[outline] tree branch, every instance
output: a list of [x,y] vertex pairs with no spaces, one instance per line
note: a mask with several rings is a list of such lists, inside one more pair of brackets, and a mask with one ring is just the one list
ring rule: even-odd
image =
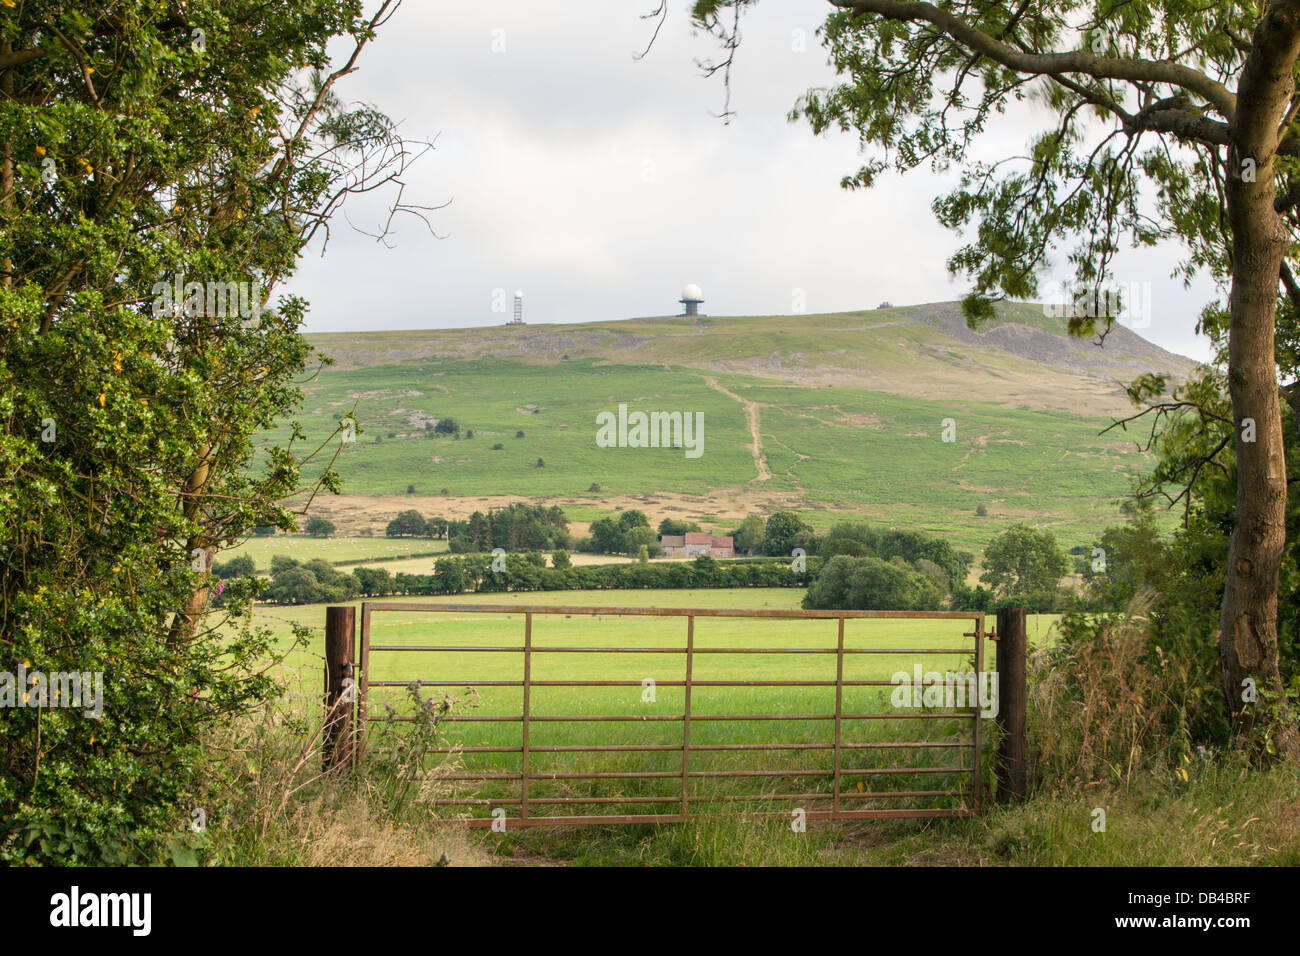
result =
[[967,47],[1012,70],[1035,75],[1051,75],[1065,73],[1084,73],[1097,78],[1117,79],[1135,83],[1142,82],[1168,83],[1196,94],[1212,105],[1225,120],[1232,121],[1236,107],[1236,96],[1222,83],[1198,71],[1174,62],[1097,56],[1083,50],[1067,52],[1031,53],[1015,49],[973,26],[966,20],[926,2],[911,0],[829,0],[833,6],[862,13],[875,14],[895,21],[921,21],[930,23]]

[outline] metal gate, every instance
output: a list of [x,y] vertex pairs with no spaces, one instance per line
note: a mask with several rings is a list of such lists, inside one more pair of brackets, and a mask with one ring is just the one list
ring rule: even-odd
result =
[[[510,738],[457,742],[431,752],[460,754],[470,764],[446,779],[477,790],[438,803],[464,808],[466,826],[485,827],[504,817],[508,826],[647,823],[675,823],[707,815],[721,803],[758,804],[748,817],[785,820],[800,812],[809,820],[972,816],[980,807],[982,745],[980,704],[863,711],[845,706],[846,690],[899,685],[897,677],[846,677],[846,664],[864,655],[891,655],[921,662],[929,655],[961,655],[973,668],[972,687],[984,687],[985,615],[977,612],[770,610],[382,602],[361,603],[357,756],[364,756],[367,728],[379,721],[404,719],[370,711],[377,690],[411,685],[518,690],[518,707],[495,714],[452,713],[442,721],[463,726],[462,736],[485,724]],[[372,617],[394,611],[439,614],[438,634],[445,633],[461,615],[522,617],[522,642],[502,642],[495,629],[487,641],[456,643],[374,643]],[[555,713],[537,694],[553,688],[639,688],[644,696],[648,680],[652,688],[679,691],[681,704],[670,713]],[[661,618],[653,643],[579,646],[537,640],[535,617]],[[697,622],[719,618],[826,621],[824,638],[785,641],[801,646],[763,646],[756,638],[723,646],[698,639]],[[835,706],[807,713],[720,712],[699,705],[704,688],[788,688],[791,695],[817,687]],[[587,655],[671,655],[682,667],[667,679],[574,679],[554,675],[559,661],[579,661]],[[700,668],[754,654],[834,658],[834,672],[817,678],[700,676]],[[928,646],[888,647],[887,635],[869,634],[846,645],[846,623],[867,620],[967,621],[972,630],[954,629],[961,643],[926,641]],[[678,727],[671,740],[561,743],[537,739],[543,730],[630,722]],[[455,655],[455,673],[422,673],[403,667],[398,678],[376,679],[374,663],[379,654],[400,656]],[[811,739],[737,741],[730,729],[761,721],[770,726],[825,727]],[[482,655],[511,655],[519,664],[518,676],[485,678],[474,668],[458,670]],[[592,788],[666,786],[663,793],[550,793],[547,784],[572,787],[581,783]],[[786,759],[785,766],[716,767],[715,758],[751,755]],[[884,739],[867,728],[925,727],[927,722],[941,730],[939,738],[909,734],[907,739]],[[754,788],[735,793],[708,792],[718,785],[773,784],[792,779],[803,787]],[[619,769],[632,753],[658,757],[659,769]],[[557,759],[586,761],[582,766],[542,766]],[[911,765],[881,765],[887,758],[922,760]],[[669,622],[685,618],[674,641]],[[883,785],[902,780],[910,783],[902,790]],[[539,661],[550,676],[536,677]]]

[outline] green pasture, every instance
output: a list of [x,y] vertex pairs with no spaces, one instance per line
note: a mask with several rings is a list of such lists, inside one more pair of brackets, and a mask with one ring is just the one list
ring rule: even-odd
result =
[[[530,801],[568,796],[681,800],[679,749],[600,753],[549,752],[544,748],[600,745],[681,747],[683,688],[687,619],[534,613],[532,630],[530,772],[572,774],[652,772],[662,777],[637,780],[561,778],[531,781]],[[369,711],[373,717],[408,714],[406,684],[419,680],[422,698],[456,697],[455,720],[444,722],[448,745],[463,746],[460,773],[512,773],[520,768],[520,754],[467,752],[473,748],[521,746],[522,722],[481,719],[521,714],[522,687],[465,687],[468,681],[522,681],[522,651],[462,650],[451,651],[371,650]],[[841,714],[930,714],[886,719],[841,719],[844,743],[927,742],[951,746],[918,748],[844,748],[842,759],[845,799],[849,805],[955,806],[952,797],[868,797],[857,790],[899,793],[967,787],[970,778],[972,718],[944,707],[897,710],[890,704],[891,686],[844,687]],[[836,621],[699,618],[695,621],[693,681],[835,681]],[[834,720],[790,719],[835,711],[835,687],[693,687],[691,746],[772,744],[828,745],[834,740]],[[846,622],[844,680],[890,680],[894,673],[970,671],[973,661],[972,621],[863,620]],[[825,793],[834,752],[828,749],[691,751],[691,771],[718,775],[690,779],[691,795],[709,803],[753,795]],[[524,615],[495,613],[375,611],[372,615],[371,647],[458,646],[481,648],[523,645]],[[803,592],[791,589],[577,592],[465,596],[451,603],[478,604],[795,608]],[[465,811],[485,815],[500,802],[513,817],[517,783],[463,784],[460,798],[486,801]],[[258,608],[257,618],[287,634],[289,620],[323,629],[324,607]],[[319,644],[288,662],[301,676],[304,700],[319,699]],[[626,812],[613,802],[563,809],[542,802],[529,812]],[[382,720],[372,722],[371,746],[382,746],[390,733],[404,733],[410,725]],[[536,681],[627,681],[620,687],[547,687]],[[797,654],[707,653],[718,648],[787,648]],[[546,720],[556,716],[622,716],[627,720],[566,722]],[[634,653],[569,653],[554,648],[636,648]],[[638,810],[675,813],[673,805],[645,802]],[[789,776],[742,776],[757,770],[801,771]],[[769,716],[766,720],[717,720],[708,718],[751,714]],[[986,642],[986,668],[992,670],[993,644]]]
[[[680,366],[614,365],[583,359],[548,365],[484,358],[470,361],[427,359],[400,364],[325,371],[308,389],[299,419],[311,444],[328,438],[354,406],[361,430],[356,442],[344,444],[337,464],[347,493],[402,496],[411,485],[418,494],[547,496],[591,493],[594,514],[603,496],[665,492],[707,496],[738,486],[797,495],[811,515],[822,509],[950,535],[956,543],[977,549],[1010,522],[1027,519],[1052,527],[1066,546],[1090,544],[1098,525],[1118,520],[1116,503],[1146,462],[1130,442],[1100,432],[1108,422],[1098,415],[1005,407],[990,401],[929,401],[855,388],[814,388],[739,375],[713,374],[720,386],[759,405],[760,434],[771,479],[759,483],[743,404],[707,385],[705,372]],[[670,448],[597,448],[596,415],[624,403],[632,410],[704,413],[704,454],[694,460]],[[422,423],[442,416],[456,419],[463,437],[433,436]],[[944,420],[956,423],[956,441],[942,441]],[[268,443],[287,439],[287,423],[267,434]],[[591,517],[571,508],[575,521]],[[974,515],[981,504],[989,515]]]
[[259,573],[267,573],[272,556],[283,555],[304,562],[320,558],[337,565],[373,563],[428,556],[432,557],[447,552],[447,541],[422,538],[350,537],[325,538],[303,535],[278,534],[264,537],[259,536],[251,537],[237,546],[221,550],[216,561],[226,561],[238,556],[248,556],[252,558]]
[[[308,387],[300,420],[310,443],[326,439],[355,404],[359,430],[356,442],[346,444],[337,464],[349,493],[400,495],[412,484],[419,494],[438,494],[444,487],[454,496],[509,494],[536,496],[584,493],[594,481],[608,493],[633,493],[663,488],[698,494],[748,480],[755,474],[743,408],[733,400],[709,388],[699,374],[652,367],[599,365],[591,361],[566,363],[559,368],[487,359],[469,362],[431,361],[324,373],[316,384]],[[682,448],[600,448],[595,445],[597,413],[616,410],[621,402],[634,409],[704,413],[705,424],[703,457],[687,459]],[[419,417],[454,418],[462,430],[460,439],[426,432]],[[284,441],[288,433],[287,425],[270,432],[267,441]]]

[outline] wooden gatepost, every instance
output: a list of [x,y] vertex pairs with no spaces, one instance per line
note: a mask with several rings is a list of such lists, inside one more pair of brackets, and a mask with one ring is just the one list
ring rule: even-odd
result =
[[326,613],[325,642],[324,723],[322,747],[324,769],[350,766],[353,756],[354,710],[357,698],[354,670],[354,659],[356,608],[349,606],[328,606]]
[[996,669],[998,676],[998,710],[996,721],[999,731],[999,742],[996,762],[997,798],[999,802],[1021,802],[1026,797],[1028,789],[1027,726],[1027,623],[1026,608],[1005,608],[997,611]]

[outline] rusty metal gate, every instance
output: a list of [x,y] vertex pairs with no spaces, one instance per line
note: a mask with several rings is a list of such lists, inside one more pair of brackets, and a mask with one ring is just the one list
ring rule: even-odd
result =
[[[985,615],[980,612],[689,609],[688,608],[362,602],[359,655],[358,757],[365,755],[367,730],[378,721],[403,719],[371,711],[378,688],[518,688],[520,706],[507,714],[452,713],[442,719],[469,729],[479,724],[518,725],[510,740],[460,741],[430,752],[458,755],[477,764],[446,777],[458,786],[511,787],[512,793],[458,795],[438,803],[463,808],[466,826],[486,827],[506,815],[509,827],[576,824],[675,823],[707,815],[708,804],[735,802],[759,805],[749,817],[789,819],[801,811],[808,820],[971,816],[980,809],[982,751],[980,701],[967,707],[920,708],[915,714],[882,709],[863,713],[844,707],[846,688],[894,686],[898,681],[845,678],[845,663],[858,655],[966,655],[974,669],[974,687],[984,680]],[[550,713],[535,700],[539,688],[645,687],[647,680],[536,678],[533,671],[539,656],[680,654],[680,677],[651,682],[657,687],[680,689],[680,712],[653,715],[628,713]],[[522,642],[374,643],[372,616],[391,612],[522,617]],[[590,616],[685,619],[679,641],[656,639],[653,645],[571,646],[539,642],[534,633],[534,618]],[[717,618],[822,620],[827,622],[825,642],[808,646],[716,646],[697,640],[697,620]],[[701,688],[833,688],[834,708],[810,713],[708,713],[692,705],[693,694]],[[815,680],[697,677],[697,661],[714,660],[710,655],[834,655],[835,672]],[[484,679],[475,673],[416,673],[403,668],[399,679],[375,679],[373,663],[378,655],[458,654],[457,667],[478,655],[517,655],[521,671],[511,679]],[[875,644],[880,635],[846,647],[846,622],[866,619],[968,622],[970,631],[954,627],[962,642],[934,646],[892,647]],[[672,739],[652,743],[600,742],[538,744],[539,727],[594,724],[596,728],[618,722],[681,725]],[[808,721],[827,728],[820,739],[736,742],[734,738],[702,742],[703,729],[720,723]],[[541,785],[560,782],[603,786],[645,786],[651,780],[672,788],[668,793],[591,795],[585,793],[559,795],[539,792]],[[784,754],[787,759],[806,759],[806,766],[707,769],[706,755]],[[874,740],[865,728],[885,726],[884,721],[941,722],[942,737]],[[740,785],[791,780],[820,782],[786,793],[757,788],[739,793],[698,792],[696,785],[724,781]],[[861,766],[869,755],[928,755],[939,762],[909,766]],[[609,765],[561,769],[539,767],[539,762],[559,755],[589,755],[586,759],[614,761]],[[618,769],[631,753],[660,755],[669,765],[653,770]],[[880,786],[885,781],[954,781],[948,787],[912,782],[905,790]],[[895,801],[910,801],[920,806],[900,806]]]

